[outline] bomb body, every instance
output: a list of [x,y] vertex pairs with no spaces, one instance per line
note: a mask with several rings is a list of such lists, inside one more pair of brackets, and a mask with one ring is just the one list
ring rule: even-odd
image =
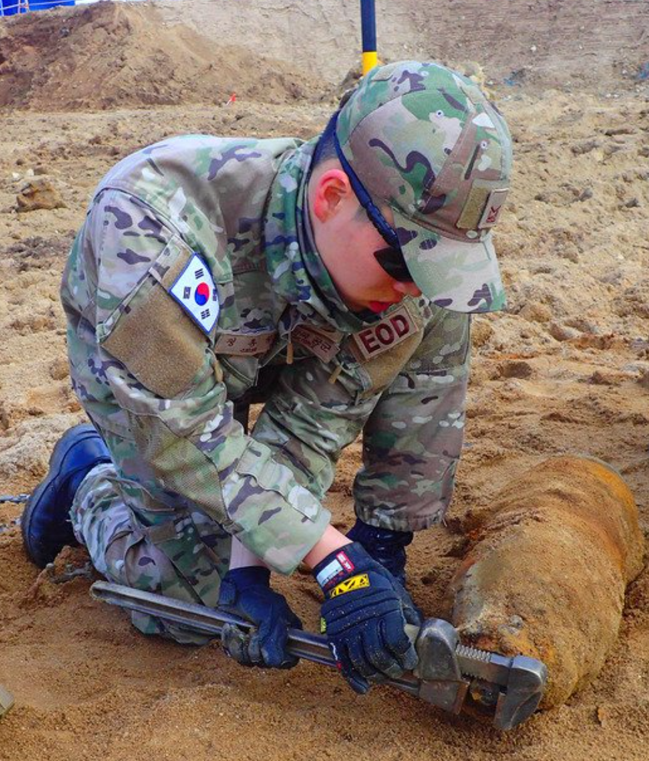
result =
[[489,509],[480,514],[470,533],[474,543],[451,583],[453,619],[465,643],[511,655],[520,653],[543,660],[549,669],[549,684],[541,706],[547,708],[561,703],[598,674],[619,632],[626,587],[643,569],[644,541],[633,496],[619,475],[612,468],[596,460],[582,457],[557,457],[544,462],[524,474],[498,494]]

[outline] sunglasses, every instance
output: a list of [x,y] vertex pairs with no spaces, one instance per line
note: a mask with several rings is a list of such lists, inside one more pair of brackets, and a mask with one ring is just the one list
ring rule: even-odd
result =
[[374,256],[377,262],[390,277],[399,282],[406,283],[414,283],[413,278],[408,269],[401,249],[390,246],[381,249],[374,252]]
[[361,205],[365,210],[370,221],[388,245],[374,252],[375,259],[388,275],[398,282],[409,283],[415,282],[408,270],[396,231],[389,224],[371,198],[342,151],[336,133],[336,127],[338,112],[336,112],[331,119],[323,135],[331,135],[334,143],[337,156]]

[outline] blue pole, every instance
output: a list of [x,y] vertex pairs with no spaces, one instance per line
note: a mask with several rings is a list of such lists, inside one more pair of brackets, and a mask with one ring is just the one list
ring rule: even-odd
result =
[[376,37],[376,25],[375,0],[361,0],[362,49],[363,76],[378,64]]

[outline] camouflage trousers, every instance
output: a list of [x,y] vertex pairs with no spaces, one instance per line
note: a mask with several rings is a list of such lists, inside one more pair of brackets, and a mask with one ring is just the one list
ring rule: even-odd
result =
[[[88,473],[77,491],[70,513],[76,539],[88,549],[94,568],[111,582],[189,602],[217,606],[221,578],[229,568],[231,536],[201,511],[190,509],[169,511],[165,506],[156,504],[141,485],[119,476],[114,464],[100,464]],[[131,618],[133,625],[144,634],[156,634],[186,644],[207,644],[209,638],[145,614],[132,611]],[[247,431],[250,404],[263,402],[270,395],[277,372],[276,368],[264,368],[260,374],[258,385],[234,404],[234,415]],[[102,437],[119,452],[124,445],[115,434],[102,430]]]
[[[112,582],[194,603],[200,603],[214,607],[217,603],[221,578],[229,567],[231,536],[201,512],[190,509],[178,511],[133,509],[132,505],[143,505],[142,488],[133,482],[120,478],[113,464],[100,464],[88,474],[77,491],[70,513],[76,539],[87,548],[94,566],[102,575]],[[131,612],[132,623],[144,634],[156,634],[189,644],[206,644],[209,638],[141,613]]]

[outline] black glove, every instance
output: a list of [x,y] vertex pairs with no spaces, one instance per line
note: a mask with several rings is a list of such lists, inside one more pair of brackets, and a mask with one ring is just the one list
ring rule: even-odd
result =
[[371,682],[380,682],[401,676],[405,670],[414,670],[418,660],[416,651],[404,628],[407,623],[420,623],[421,619],[409,596],[400,584],[383,566],[372,559],[359,543],[351,543],[330,554],[312,570],[326,597],[321,610],[322,630],[326,635],[332,652],[344,677],[356,692],[363,694],[367,692]]
[[405,586],[406,580],[405,568],[406,564],[406,548],[413,540],[414,532],[406,531],[397,531],[385,528],[375,527],[357,519],[355,524],[346,536],[353,541],[361,544],[371,557],[382,565],[395,576],[400,583]]
[[284,597],[270,588],[270,569],[255,566],[229,570],[221,581],[218,606],[222,611],[237,615],[250,621],[256,627],[247,633],[235,625],[225,624],[221,635],[223,651],[242,665],[287,669],[296,666],[299,659],[287,652],[288,628],[303,629],[302,622],[292,611]]

